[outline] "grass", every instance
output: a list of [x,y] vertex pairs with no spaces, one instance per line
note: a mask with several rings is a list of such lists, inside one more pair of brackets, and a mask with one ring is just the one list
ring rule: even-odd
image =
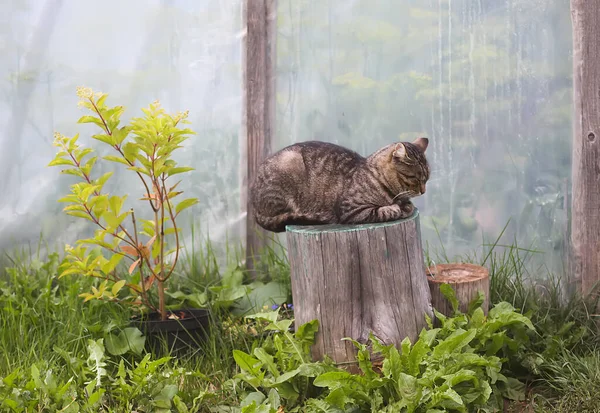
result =
[[[93,301],[85,303],[78,295],[89,288],[90,281],[82,278],[65,277],[59,280],[56,276],[59,259],[56,253],[43,263],[34,256],[26,260],[19,254],[18,259],[6,257],[7,266],[0,275],[0,378],[17,377],[14,387],[23,394],[29,380],[33,380],[31,373],[32,365],[43,375],[52,372],[52,380],[58,383],[67,383],[72,376],[77,385],[83,388],[90,375],[85,362],[89,355],[88,345],[90,340],[106,339],[109,332],[117,333],[127,326],[131,310],[115,303]],[[209,407],[222,403],[237,403],[235,392],[223,389],[224,382],[236,373],[235,364],[232,354],[233,349],[250,351],[252,344],[261,340],[245,332],[245,327],[227,314],[215,309],[212,323],[215,327],[207,340],[194,352],[182,357],[173,358],[161,367],[160,374],[179,376],[177,384],[185,398],[184,402],[191,406],[195,404],[199,411],[208,411]],[[214,252],[207,243],[204,250],[186,270],[192,270],[186,288],[202,290],[215,283],[220,270]],[[112,377],[117,373],[121,359],[131,368],[138,362],[142,360],[142,356],[130,352],[122,356],[111,356],[106,353],[106,369]],[[112,399],[111,411],[130,411],[138,402],[143,403],[141,395],[138,400],[122,399]],[[1,391],[8,383],[0,381],[0,407],[6,394]],[[176,284],[184,285],[183,279],[179,279]],[[57,406],[47,400],[46,406]],[[153,355],[152,360],[158,359],[159,355]]]
[[[143,354],[127,353],[116,357],[105,351],[100,359],[93,359],[89,345],[125,328],[132,312],[116,303],[85,302],[77,295],[89,287],[89,280],[68,277],[59,280],[55,276],[60,257],[55,254],[42,262],[35,252],[26,251],[4,257],[4,268],[0,275],[0,379],[0,404],[9,397],[19,401],[19,407],[13,411],[67,411],[74,406],[70,400],[77,399],[79,411],[162,411],[165,390],[175,386],[179,391],[169,408],[179,411],[211,412],[219,405],[240,406],[241,392],[229,379],[239,372],[233,357],[234,348],[250,353],[261,341],[259,332],[220,307],[214,309],[213,332],[193,354],[160,361],[161,355],[153,354],[149,361],[157,365],[144,364]],[[450,258],[444,253],[426,253],[427,263],[456,261],[471,262],[484,265],[490,269],[492,303],[505,300],[531,317],[537,332],[523,352],[521,361],[509,367],[529,384],[529,400],[512,405],[512,411],[551,412],[593,412],[600,404],[600,335],[592,309],[596,304],[577,297],[565,297],[562,293],[565,280],[541,268],[530,268],[530,258],[539,251],[513,245],[502,245],[496,240],[483,248],[479,254]],[[224,269],[217,258],[219,254],[229,257],[227,265],[235,265],[242,255],[240,248],[216,251],[209,239],[200,246],[193,245],[188,249],[195,253],[185,255],[175,286],[188,291],[204,291],[217,284]],[[273,277],[289,286],[289,267],[281,246],[276,245],[265,253],[268,270]],[[109,404],[102,409],[94,403],[93,380],[103,362],[106,371],[101,388],[107,392]],[[120,369],[126,373],[119,382]],[[26,409],[28,403],[35,408]]]

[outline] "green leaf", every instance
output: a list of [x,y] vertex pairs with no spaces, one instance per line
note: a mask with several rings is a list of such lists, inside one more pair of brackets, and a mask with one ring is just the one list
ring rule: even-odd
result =
[[481,307],[485,299],[485,295],[482,291],[477,291],[477,296],[471,300],[468,306],[467,314],[472,315],[473,315],[474,311]]
[[97,135],[92,135],[92,139],[93,138],[100,141],[112,146],[114,146],[114,140],[112,136],[104,134],[95,134]]
[[241,369],[256,376],[260,375],[260,367],[262,367],[261,361],[244,352],[240,350],[233,350],[233,356],[236,363]]
[[485,315],[483,310],[481,307],[477,307],[472,313],[470,321],[470,326],[475,328],[479,328],[483,326],[485,321]]
[[339,409],[345,410],[347,404],[354,404],[355,402],[353,398],[349,397],[344,388],[336,388],[329,393],[325,399],[326,402],[335,407]]
[[[101,268],[103,273],[107,274],[113,271],[120,262],[124,257],[123,255],[119,254],[113,254],[113,255]],[[116,295],[115,291],[115,287],[113,285],[113,295]],[[123,282],[123,285],[125,284],[125,280],[122,280],[118,283]],[[120,289],[122,287],[122,286],[118,288]]]
[[314,380],[313,384],[318,387],[327,387],[331,390],[342,386],[352,388],[364,389],[366,381],[362,376],[354,375],[346,371],[334,371],[323,373]]
[[47,166],[67,165],[71,166],[75,166],[74,162],[73,161],[69,159],[60,158],[56,158],[50,162]]
[[454,314],[458,313],[459,309],[459,303],[454,290],[449,284],[444,283],[440,285],[440,291],[444,296],[450,303],[452,307],[453,311]]
[[124,158],[122,156],[108,155],[106,156],[104,156],[103,159],[114,162],[123,164],[127,166],[130,166],[129,162]]
[[111,290],[113,296],[116,296],[121,289],[126,283],[126,280],[120,280],[114,284]]
[[121,145],[122,143],[126,138],[131,130],[131,127],[128,126],[124,126],[124,127],[116,129],[113,130],[113,138],[116,145]]
[[300,373],[300,369],[294,369],[294,370],[286,372],[287,373],[282,374],[276,379],[274,383],[276,384],[280,384],[284,382],[286,382]]
[[189,198],[184,200],[177,204],[175,209],[176,211],[176,215],[178,215],[181,211],[198,203],[198,200],[194,198]]
[[[258,312],[265,306],[271,307],[271,305],[284,303],[288,299],[289,293],[289,288],[284,284],[276,281],[272,281],[265,284],[261,282],[257,282],[252,290],[249,294],[245,294],[236,304],[233,310],[234,314],[247,314],[251,312]],[[273,313],[261,313],[263,317],[272,317],[268,319],[274,323],[276,319],[272,321]],[[272,314],[268,316],[265,314]]]
[[66,213],[69,215],[80,218],[83,218],[93,222],[93,219],[86,213],[79,211],[67,211]]
[[110,333],[106,336],[105,341],[106,350],[113,355],[121,355],[131,351],[136,354],[141,354],[144,348],[145,339],[140,330],[134,327],[128,327],[121,330],[118,334]]
[[281,407],[281,399],[276,389],[271,389],[269,392],[268,397],[269,402],[272,408],[279,408],[280,405]]
[[314,343],[315,336],[318,331],[319,327],[319,323],[318,318],[309,322],[303,324],[296,328],[295,336],[298,340],[307,342],[309,345]]
[[167,170],[167,172],[168,176],[172,176],[177,174],[184,173],[186,172],[195,170],[195,168],[191,167],[172,167]]
[[244,407],[249,406],[253,404],[256,406],[262,404],[262,403],[266,398],[266,397],[262,392],[256,391],[254,392],[250,392],[242,401],[241,400],[240,407]]
[[266,352],[264,348],[260,347],[254,349],[254,354],[266,367],[268,371],[276,377],[280,376],[279,372],[272,356]]
[[430,351],[430,348],[424,337],[420,337],[415,344],[410,352],[408,356],[408,373],[414,376],[418,376],[420,372],[420,365],[425,359],[427,355]]
[[434,358],[439,358],[444,355],[447,355],[454,352],[457,352],[470,343],[477,334],[477,329],[470,329],[466,331],[461,329],[457,329],[448,337],[444,340],[439,343],[434,349],[432,354]]
[[164,386],[160,392],[154,399],[155,403],[158,402],[163,402],[163,408],[171,408],[171,401],[176,394],[178,393],[178,389],[176,385],[172,384],[169,384]]
[[398,377],[397,383],[397,387],[400,394],[402,398],[406,400],[408,405],[412,405],[416,407],[421,397],[421,389],[417,382],[417,378],[407,374],[401,372]]
[[104,127],[102,120],[97,117],[88,115],[85,115],[80,118],[77,122],[78,123],[93,123],[97,125],[102,128]]

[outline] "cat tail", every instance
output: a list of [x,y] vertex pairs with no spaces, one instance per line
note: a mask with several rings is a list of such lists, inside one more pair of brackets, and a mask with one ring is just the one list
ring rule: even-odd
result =
[[277,233],[285,232],[286,226],[291,225],[316,225],[326,223],[322,220],[304,215],[290,212],[286,212],[272,217],[255,214],[255,219],[259,226],[266,230]]

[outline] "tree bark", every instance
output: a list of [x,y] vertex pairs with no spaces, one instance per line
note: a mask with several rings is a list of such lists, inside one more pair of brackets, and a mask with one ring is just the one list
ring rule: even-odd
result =
[[434,309],[447,316],[453,316],[453,310],[451,304],[442,293],[440,289],[441,285],[448,284],[454,289],[459,305],[459,310],[464,313],[467,312],[469,303],[476,298],[479,292],[483,293],[485,297],[482,307],[483,311],[487,315],[489,308],[489,300],[490,291],[489,274],[488,270],[484,267],[477,265],[465,263],[457,263],[455,264],[442,264],[430,266],[427,270],[428,279],[432,300],[432,305]]
[[600,3],[596,0],[571,0],[571,10],[573,29],[573,106],[572,191],[571,278],[581,294],[590,294],[600,279],[600,99],[600,17]]
[[295,321],[296,327],[317,318],[320,325],[312,351],[313,359],[318,360],[327,355],[337,363],[348,364],[355,362],[356,351],[351,342],[341,340],[347,336],[365,344],[371,332],[386,344],[400,345],[405,336],[414,342],[422,328],[426,326],[425,314],[432,316],[430,293],[426,278],[420,235],[418,211],[411,218],[387,223],[356,225],[288,226],[287,231],[288,254],[290,262]]
[[246,31],[244,36],[243,67],[243,131],[246,135],[241,137],[242,145],[241,156],[242,168],[241,185],[242,189],[241,198],[241,206],[246,212],[246,267],[253,273],[256,255],[265,244],[266,234],[255,222],[253,216],[253,210],[248,193],[248,188],[255,176],[258,167],[271,150],[271,144],[275,129],[275,89],[277,0],[245,0],[243,10]]

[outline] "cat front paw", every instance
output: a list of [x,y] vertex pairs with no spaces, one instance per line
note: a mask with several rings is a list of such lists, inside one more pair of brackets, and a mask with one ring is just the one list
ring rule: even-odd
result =
[[415,208],[413,203],[409,200],[405,201],[399,205],[401,212],[401,219],[404,219],[409,217],[413,215]]

